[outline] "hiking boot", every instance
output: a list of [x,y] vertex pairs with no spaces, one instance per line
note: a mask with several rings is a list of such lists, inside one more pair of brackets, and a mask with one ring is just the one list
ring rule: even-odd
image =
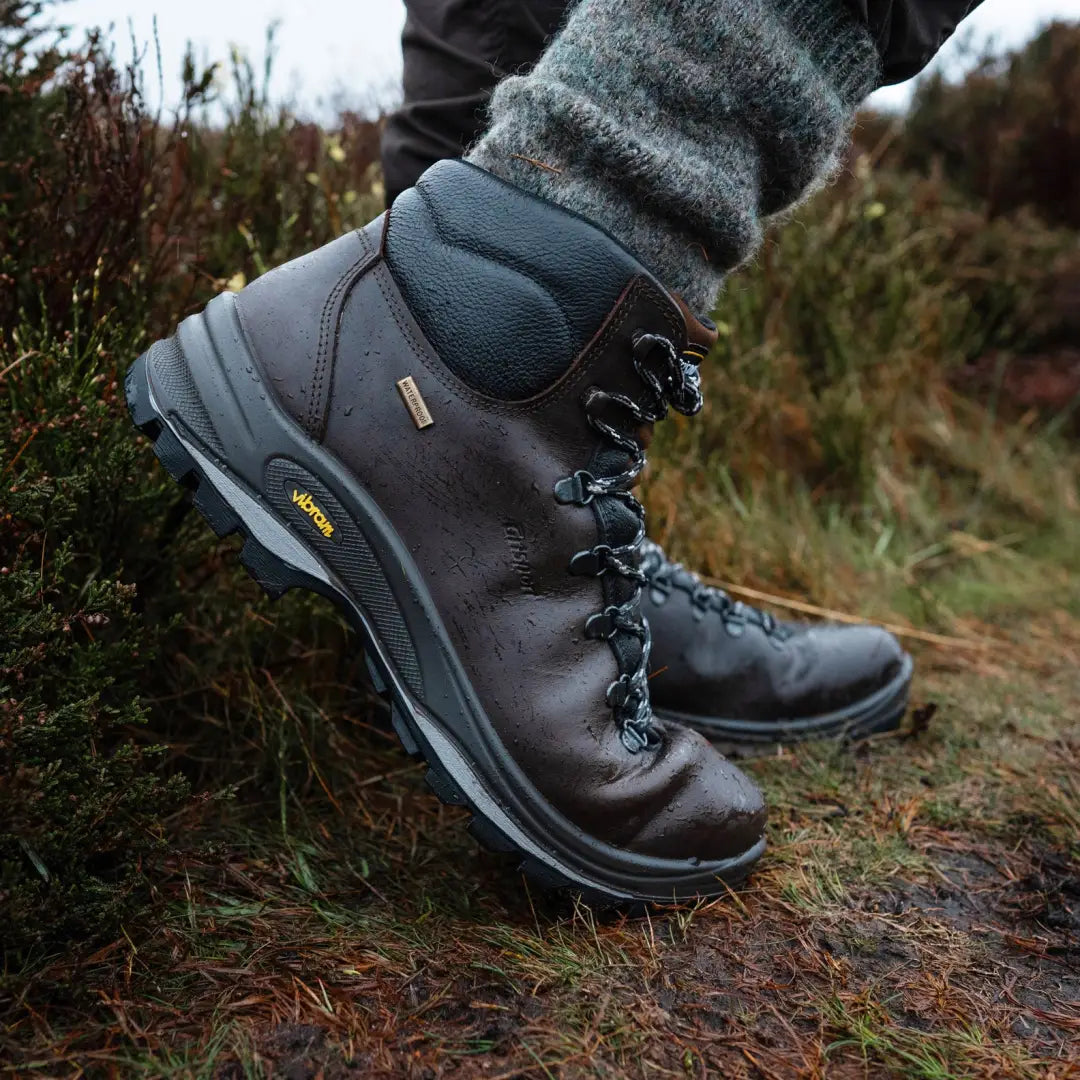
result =
[[778,621],[773,616],[732,599],[723,591],[705,586],[697,576],[669,560],[655,543],[644,541],[641,565],[648,579],[641,606],[653,632],[651,695],[657,716],[694,727],[731,755],[761,750],[775,744],[827,738],[855,740],[897,728],[907,710],[913,662],[890,633],[873,626],[811,625]]
[[673,900],[720,893],[744,875],[763,851],[764,806],[756,787],[696,732],[654,720],[648,695],[649,632],[640,615],[642,510],[629,490],[644,465],[643,439],[670,406],[689,415],[700,407],[697,366],[707,334],[623,248],[588,223],[462,162],[442,162],[377,221],[212,302],[135,362],[126,380],[130,410],[170,475],[195,487],[195,504],[218,534],[243,533],[242,562],[271,596],[301,586],[333,598],[351,618],[405,749],[427,760],[429,784],[444,801],[469,806],[478,838],[496,850],[516,853],[537,880],[603,901]]

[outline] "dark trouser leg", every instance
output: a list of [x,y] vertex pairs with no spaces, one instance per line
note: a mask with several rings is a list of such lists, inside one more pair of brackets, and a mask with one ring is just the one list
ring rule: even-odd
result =
[[402,42],[404,66],[404,105],[389,119],[383,140],[382,152],[388,203],[413,184],[428,167],[440,159],[460,157],[482,132],[490,93],[504,76],[532,68],[574,0],[406,0],[407,20]]
[[902,82],[918,74],[941,48],[964,18],[980,5],[983,0],[848,0],[849,5],[868,24],[882,58],[883,72],[882,85]]

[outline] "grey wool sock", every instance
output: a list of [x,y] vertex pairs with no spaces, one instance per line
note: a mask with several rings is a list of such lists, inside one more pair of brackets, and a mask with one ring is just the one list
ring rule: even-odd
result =
[[466,159],[516,185],[584,216],[623,243],[664,283],[702,314],[712,309],[726,273],[752,255],[760,244],[766,220],[790,208],[834,171],[857,107],[877,83],[881,65],[872,38],[844,0],[582,0],[532,72],[503,81],[492,99],[489,128]]

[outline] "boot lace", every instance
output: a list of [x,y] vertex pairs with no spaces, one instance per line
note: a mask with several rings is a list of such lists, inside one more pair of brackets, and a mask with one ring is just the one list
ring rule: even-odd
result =
[[636,335],[633,342],[633,364],[646,389],[638,400],[592,387],[583,403],[590,426],[608,442],[628,456],[626,468],[599,476],[583,469],[556,483],[554,495],[561,505],[589,506],[596,498],[618,500],[637,518],[637,533],[631,542],[616,545],[600,543],[573,556],[570,565],[571,573],[588,576],[614,575],[632,583],[632,594],[624,603],[612,604],[588,618],[584,631],[589,638],[612,641],[618,633],[632,635],[640,644],[640,659],[632,671],[624,671],[607,689],[607,701],[616,716],[622,742],[631,754],[658,747],[661,739],[654,728],[648,688],[648,673],[652,644],[651,632],[640,611],[641,593],[648,580],[638,564],[638,553],[645,538],[645,510],[630,489],[646,465],[646,455],[641,442],[605,419],[612,406],[624,411],[635,427],[656,423],[667,416],[669,406],[687,417],[697,414],[703,406],[698,365],[702,355],[691,350],[681,353],[669,338],[645,332]]
[[723,619],[725,628],[731,637],[740,637],[748,626],[758,626],[774,645],[781,646],[792,636],[790,630],[768,613],[733,599],[723,590],[705,585],[698,576],[680,564],[669,561],[661,548],[651,540],[644,540],[641,551],[641,569],[651,591],[651,599],[658,605],[664,603],[674,588],[689,593],[694,617],[699,620],[712,613]]

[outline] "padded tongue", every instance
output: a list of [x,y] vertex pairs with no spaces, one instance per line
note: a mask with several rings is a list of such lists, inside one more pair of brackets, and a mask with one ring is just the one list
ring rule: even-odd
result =
[[410,309],[443,362],[464,382],[485,395],[504,400],[520,400],[539,394],[560,378],[590,341],[633,278],[651,276],[634,257],[607,234],[576,215],[523,192],[476,167],[460,161],[442,161],[427,171],[415,187],[399,196],[390,213],[385,244],[388,265]]

